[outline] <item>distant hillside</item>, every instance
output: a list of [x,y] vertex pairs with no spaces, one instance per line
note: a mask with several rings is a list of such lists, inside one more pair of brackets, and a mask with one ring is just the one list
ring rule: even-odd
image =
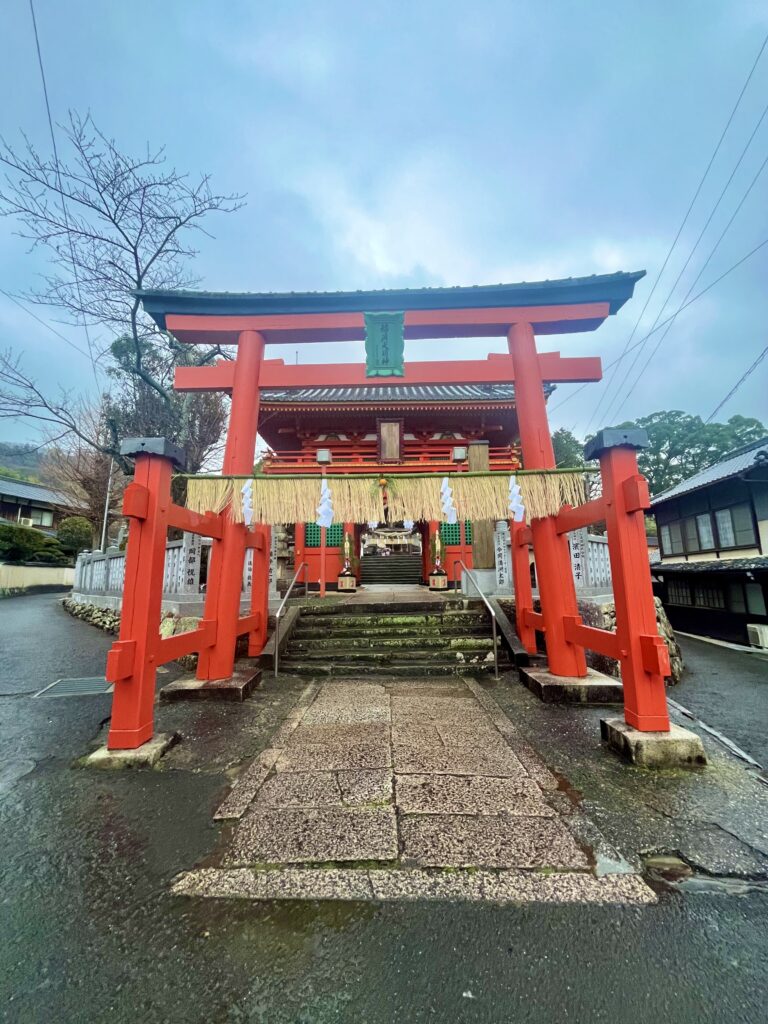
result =
[[43,454],[42,450],[31,444],[20,444],[5,442],[0,442],[0,475],[11,476],[29,480],[38,480]]

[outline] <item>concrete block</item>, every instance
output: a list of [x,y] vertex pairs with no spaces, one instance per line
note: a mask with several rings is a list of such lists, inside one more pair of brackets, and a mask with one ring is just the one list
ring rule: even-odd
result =
[[669,732],[642,732],[629,725],[621,718],[601,719],[601,736],[604,741],[633,763],[645,767],[661,768],[674,767],[698,767],[706,765],[707,760],[701,739],[696,733],[672,724]]
[[528,666],[520,668],[520,679],[528,689],[546,703],[601,704],[623,704],[623,687],[621,681],[589,668],[586,677],[565,677],[552,675],[547,668]]
[[105,746],[99,748],[85,758],[83,762],[85,767],[104,769],[119,769],[153,767],[159,760],[177,741],[179,737],[176,733],[163,733],[157,735],[137,748],[129,750],[110,750]]
[[212,700],[242,702],[261,684],[262,671],[251,668],[236,669],[231,678],[212,680],[199,680],[191,675],[183,676],[163,687],[160,691],[160,699],[164,701],[193,700]]

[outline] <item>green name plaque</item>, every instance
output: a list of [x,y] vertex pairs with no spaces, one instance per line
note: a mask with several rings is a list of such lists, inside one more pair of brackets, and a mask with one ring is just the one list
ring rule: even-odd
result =
[[375,377],[404,376],[404,312],[377,312],[365,314],[366,377]]

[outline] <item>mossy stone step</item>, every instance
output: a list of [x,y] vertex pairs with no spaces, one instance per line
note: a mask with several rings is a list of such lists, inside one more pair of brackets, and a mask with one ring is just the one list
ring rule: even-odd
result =
[[325,603],[314,601],[310,604],[301,606],[302,617],[317,616],[343,617],[360,614],[405,614],[410,613],[431,614],[441,614],[445,611],[474,610],[483,604],[478,601],[469,601],[463,598],[448,598],[438,601],[431,601],[427,604],[423,601],[398,601],[395,605],[390,601],[373,601],[352,605],[329,602]]
[[[331,633],[348,627],[381,627],[386,628],[427,626],[444,627],[463,627],[469,625],[485,625],[490,629],[490,622],[483,612],[472,611],[457,613],[447,612],[441,615],[417,614],[384,614],[368,615],[362,614],[348,615],[322,624],[322,628]],[[312,618],[302,615],[296,627],[316,625]]]
[[[288,659],[281,659],[280,670],[286,674],[310,677],[330,676],[339,677],[360,677],[363,682],[373,677],[391,677],[417,680],[430,677],[463,676],[483,676],[494,673],[494,662],[443,664],[439,663],[417,662],[373,665],[336,664]],[[511,665],[499,660],[499,672],[510,671]]]
[[440,635],[428,637],[420,636],[391,638],[384,635],[350,638],[336,636],[310,639],[298,638],[293,635],[289,645],[289,653],[305,652],[309,654],[326,651],[348,652],[361,649],[412,650],[451,650],[476,651],[492,649],[492,637],[484,636],[467,637],[463,636],[447,637]]
[[[492,653],[492,649],[487,649],[466,651],[446,649],[430,650],[382,648],[338,652],[329,651],[295,652],[290,646],[283,660],[302,661],[307,663],[330,662],[334,664],[390,664],[404,662],[452,663],[457,662],[464,664],[474,659],[482,660]],[[338,659],[333,656],[337,653]]]
[[393,627],[389,625],[339,627],[332,628],[304,625],[300,623],[296,626],[291,635],[291,639],[302,640],[337,638],[349,643],[358,639],[381,637],[394,639],[398,637],[406,639],[420,637],[426,638],[443,637],[447,638],[489,635],[488,623],[484,622],[460,626],[444,627],[440,625],[397,626]]

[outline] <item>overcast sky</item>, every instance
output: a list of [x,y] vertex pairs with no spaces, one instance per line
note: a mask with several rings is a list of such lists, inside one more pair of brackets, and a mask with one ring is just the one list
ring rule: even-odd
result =
[[[237,214],[212,218],[195,269],[206,289],[257,291],[486,284],[647,269],[632,301],[594,333],[540,339],[539,348],[616,359],[627,341],[768,28],[768,6],[755,0],[543,2],[425,0],[349,2],[263,0],[258,2],[35,0],[53,117],[63,120],[68,108],[86,112],[127,151],[162,144],[178,169],[211,173],[216,190],[247,192],[249,204]],[[768,342],[768,244],[679,316],[627,400],[615,403],[611,423],[670,407],[708,416]],[[22,129],[47,153],[48,133],[28,0],[5,0],[0,33],[0,134],[12,141]],[[651,328],[768,100],[767,48],[634,340]],[[25,367],[47,388],[93,389],[89,364],[30,316],[0,294],[0,344],[24,352]],[[767,115],[661,318],[675,312],[768,152]],[[694,294],[768,237],[768,175],[766,168],[702,276]],[[8,220],[0,222],[2,289],[16,293],[29,288],[44,265],[28,253]],[[560,406],[574,388],[563,385],[551,401],[553,424],[583,431],[606,384],[589,386]],[[768,419],[768,358],[716,418],[742,413]],[[405,358],[435,359],[505,350],[502,340],[408,343]],[[363,358],[362,343],[302,347],[300,362]],[[622,363],[604,407],[629,388],[662,334],[655,333],[621,391],[616,388],[631,360]],[[0,421],[0,439],[35,440],[33,427]],[[82,346],[82,330],[61,328],[56,310],[35,311]]]

